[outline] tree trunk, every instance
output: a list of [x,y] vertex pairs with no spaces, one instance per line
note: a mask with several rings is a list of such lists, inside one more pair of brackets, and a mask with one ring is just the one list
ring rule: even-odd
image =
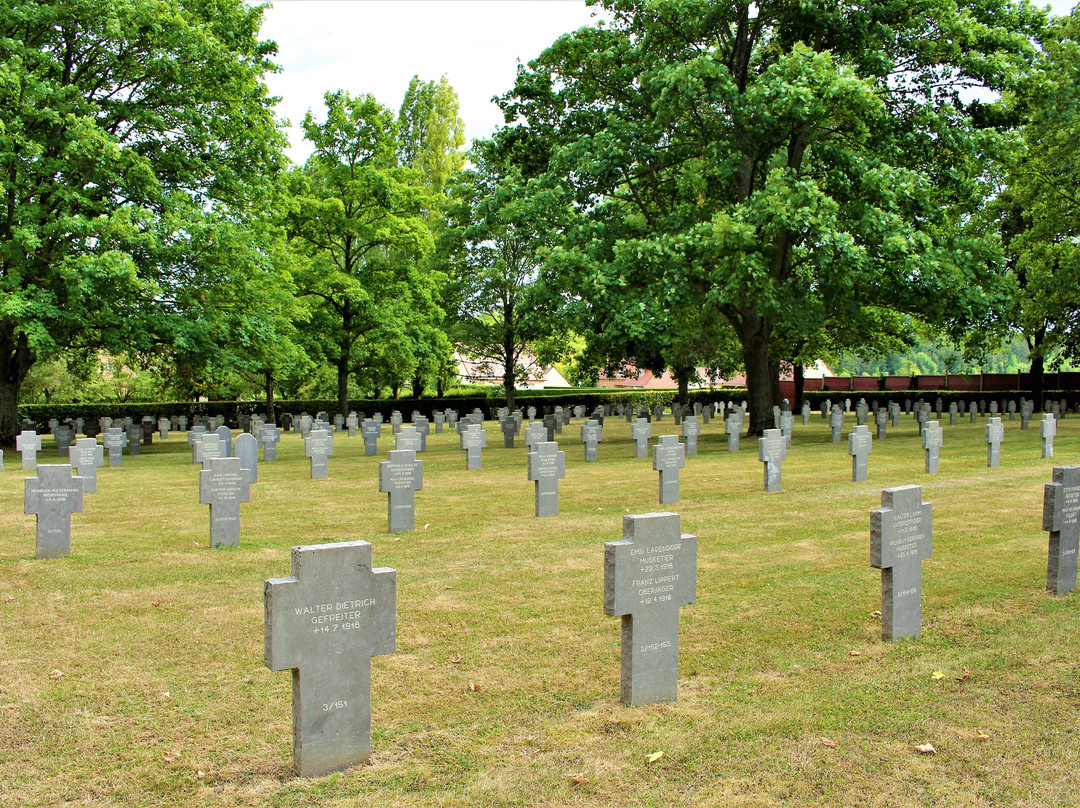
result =
[[514,338],[514,333],[509,327],[504,331],[503,350],[503,360],[504,364],[503,383],[506,408],[512,411],[515,407],[515,378],[516,342]]
[[688,403],[688,387],[690,375],[695,372],[693,368],[673,368],[672,371],[678,386],[678,401],[681,407],[685,409]]
[[741,342],[747,381],[748,429],[747,434],[751,436],[761,436],[764,430],[773,427],[772,409],[774,381],[769,378],[772,368],[769,356],[771,325],[766,319],[750,312],[741,317],[737,331]]
[[274,412],[273,377],[273,373],[272,369],[266,368],[264,377],[265,381],[266,405],[266,420],[270,423],[276,423]]
[[345,348],[340,355],[337,364],[337,383],[338,412],[347,412],[348,402],[349,350]]
[[1030,370],[1031,393],[1035,405],[1034,410],[1037,413],[1042,412],[1044,405],[1044,360],[1041,353],[1037,353],[1032,356]]
[[396,400],[400,398],[400,391],[401,383],[399,380],[395,380],[391,385],[391,389],[392,399]]
[[21,385],[37,357],[30,350],[26,334],[15,334],[13,326],[6,324],[0,330],[0,446],[5,448],[14,447],[16,435],[19,431],[18,404]]
[[793,365],[794,397],[792,404],[793,413],[802,411],[805,383],[804,370],[801,362],[795,361]]
[[779,359],[769,359],[769,381],[771,401],[770,412],[772,406],[780,406],[781,402],[780,387],[779,388],[780,365]]
[[412,383],[412,394],[414,398],[420,398],[425,390],[425,380],[421,377],[418,376],[413,378]]

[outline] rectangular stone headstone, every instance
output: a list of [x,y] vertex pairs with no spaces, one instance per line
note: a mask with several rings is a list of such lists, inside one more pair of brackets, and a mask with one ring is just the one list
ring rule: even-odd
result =
[[696,601],[697,537],[681,533],[680,516],[671,512],[624,516],[622,541],[605,543],[604,570],[604,613],[621,617],[621,699],[628,707],[676,700],[678,685],[678,633],[680,608]]
[[1049,531],[1049,544],[1047,578],[1047,590],[1058,596],[1062,596],[1076,589],[1078,570],[1078,549],[1080,545],[1080,466],[1073,465],[1053,468],[1052,483],[1044,485],[1043,530]]
[[389,452],[388,460],[379,463],[379,491],[388,494],[388,529],[390,533],[409,532],[415,528],[415,492],[423,488],[423,462],[417,459],[415,450],[405,449],[397,449]]
[[361,432],[365,447],[365,456],[373,456],[377,454],[377,442],[381,434],[381,424],[370,418],[364,420],[361,427]]
[[276,449],[281,437],[281,432],[280,428],[273,424],[264,424],[261,429],[259,435],[261,444],[263,448],[263,458],[264,462],[276,462]]
[[265,620],[265,665],[272,670],[292,670],[294,767],[301,777],[317,777],[368,761],[371,750],[370,726],[371,722],[370,680],[372,656],[391,653],[396,649],[396,571],[371,566],[371,545],[364,540],[293,547],[291,577],[266,580],[264,588]]
[[249,433],[242,433],[236,437],[234,445],[234,454],[241,462],[241,467],[249,471],[250,475],[250,481],[255,484],[258,480],[258,449],[259,443],[255,436]]
[[122,466],[123,458],[123,449],[128,445],[128,438],[126,433],[122,428],[116,427],[110,427],[103,436],[103,446],[108,451],[110,467],[117,467]]
[[884,490],[882,494],[882,508],[871,511],[871,567],[882,569],[882,639],[890,643],[904,637],[918,637],[921,633],[922,560],[931,556],[932,548],[932,506],[922,501],[921,486],[908,485]]
[[83,479],[72,476],[72,466],[68,464],[43,465],[37,466],[37,477],[29,477],[24,479],[24,513],[36,515],[36,559],[50,559],[70,555],[71,529],[71,514],[83,511]]
[[558,491],[558,481],[565,477],[565,452],[559,451],[557,442],[542,441],[533,444],[533,450],[527,454],[527,478],[534,482],[535,498],[535,517],[557,516],[559,510]]
[[[242,467],[238,457],[216,457],[208,461],[208,467],[200,471],[199,489],[200,503],[210,505],[210,547],[237,546],[240,539],[240,504],[250,500],[250,472]],[[209,440],[209,435],[203,441]]]

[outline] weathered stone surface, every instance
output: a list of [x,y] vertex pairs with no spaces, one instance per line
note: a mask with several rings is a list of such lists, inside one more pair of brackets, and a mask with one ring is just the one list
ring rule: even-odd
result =
[[328,479],[328,457],[334,454],[332,433],[325,430],[318,430],[312,429],[304,440],[305,446],[305,456],[310,458],[311,468],[311,479]]
[[678,687],[678,629],[680,608],[696,601],[697,537],[681,533],[679,515],[671,512],[624,516],[622,541],[605,543],[605,571],[604,614],[622,617],[621,644],[621,700],[629,706],[676,700]]
[[396,647],[396,572],[392,569],[371,567],[371,544],[360,541],[293,547],[291,577],[266,580],[264,588],[265,622],[265,664],[272,670],[292,670],[294,767],[301,777],[314,777],[345,769],[370,759],[371,689],[371,656],[392,653]]
[[527,454],[527,478],[535,482],[535,517],[557,516],[559,510],[558,491],[558,481],[565,477],[565,452],[559,451],[557,443],[544,441],[533,444],[533,450]]
[[219,457],[209,460],[208,467],[200,471],[199,489],[200,493],[200,503],[210,505],[210,547],[237,546],[240,539],[240,504],[250,500],[250,472],[242,467],[238,457]]
[[679,480],[679,470],[685,466],[685,450],[677,435],[664,435],[659,438],[659,442],[653,447],[653,469],[659,472],[659,504],[673,504],[678,502],[680,493]]
[[868,457],[872,450],[872,437],[866,425],[857,425],[849,435],[849,444],[848,451],[852,458],[852,481],[866,481],[868,477]]
[[415,450],[405,449],[389,451],[388,460],[379,463],[379,491],[388,494],[388,532],[393,533],[413,531],[415,527],[415,492],[423,488],[423,462],[417,459]]
[[1067,594],[1076,588],[1078,570],[1078,549],[1080,545],[1080,466],[1073,465],[1053,468],[1052,483],[1044,485],[1043,530],[1049,531],[1049,542],[1047,580],[1047,590],[1058,596]]
[[882,508],[871,511],[871,566],[882,570],[882,639],[889,642],[905,637],[918,637],[921,633],[922,560],[930,556],[932,549],[932,506],[922,501],[921,486],[908,485],[882,491]]
[[71,532],[71,514],[83,511],[83,479],[72,476],[72,466],[68,464],[43,465],[37,466],[37,477],[24,478],[24,513],[36,515],[36,559],[52,559],[70,554]]

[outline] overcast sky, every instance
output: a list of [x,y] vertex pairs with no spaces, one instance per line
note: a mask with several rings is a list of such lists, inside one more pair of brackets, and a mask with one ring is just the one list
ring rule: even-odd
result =
[[[267,77],[271,94],[282,97],[278,114],[291,122],[289,156],[299,163],[311,152],[298,127],[309,108],[320,119],[324,117],[323,94],[340,88],[354,95],[369,93],[396,113],[413,74],[424,80],[437,80],[445,74],[458,95],[468,141],[490,135],[502,122],[501,114],[490,98],[507,93],[513,86],[518,62],[528,63],[562,34],[593,23],[592,10],[581,0],[275,0],[265,12],[261,38],[277,41],[280,73]],[[1053,0],[1048,4],[1059,14],[1067,13],[1077,0]]]

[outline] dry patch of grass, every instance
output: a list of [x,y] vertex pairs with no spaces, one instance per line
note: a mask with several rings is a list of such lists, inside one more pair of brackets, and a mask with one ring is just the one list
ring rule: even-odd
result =
[[[535,519],[523,448],[504,450],[495,430],[481,470],[468,472],[455,434],[431,435],[413,533],[386,534],[386,496],[378,493],[377,457],[365,457],[361,440],[338,436],[328,481],[311,482],[298,437],[285,435],[275,464],[264,464],[242,513],[242,547],[210,551],[207,507],[198,505],[197,470],[181,435],[100,473],[99,491],[73,519],[73,554],[51,562],[33,559],[34,520],[22,514],[22,474],[13,458],[0,476],[0,805],[273,806],[470,806],[1071,805],[1080,801],[1080,598],[1045,595],[1046,534],[1041,531],[1042,490],[1053,466],[1080,458],[1080,418],[1061,422],[1055,461],[1039,459],[1039,434],[1007,421],[1001,469],[986,469],[982,424],[946,426],[940,475],[927,475],[911,418],[874,445],[868,483],[851,483],[846,443],[832,444],[823,421],[797,430],[783,470],[784,492],[766,495],[753,441],[730,455],[719,420],[705,427],[698,456],[687,458],[679,506],[660,507],[651,461],[636,459],[627,423],[609,418],[598,463],[585,463],[575,424],[561,439],[568,458],[558,518]],[[292,545],[354,539],[372,541],[374,564],[398,569],[398,652],[373,660],[373,763],[315,781],[291,776],[290,677],[263,667],[263,579],[288,574]],[[670,509],[681,514],[683,530],[699,536],[698,602],[681,612],[679,702],[628,709],[619,703],[619,621],[602,615],[603,542],[620,539],[622,515]],[[882,487],[918,483],[934,510],[934,555],[925,564],[923,639],[886,646],[879,640],[880,573],[869,568],[869,510],[879,506]],[[656,436],[677,431],[669,420],[653,426]],[[913,747],[927,741],[939,754],[921,756]]]

